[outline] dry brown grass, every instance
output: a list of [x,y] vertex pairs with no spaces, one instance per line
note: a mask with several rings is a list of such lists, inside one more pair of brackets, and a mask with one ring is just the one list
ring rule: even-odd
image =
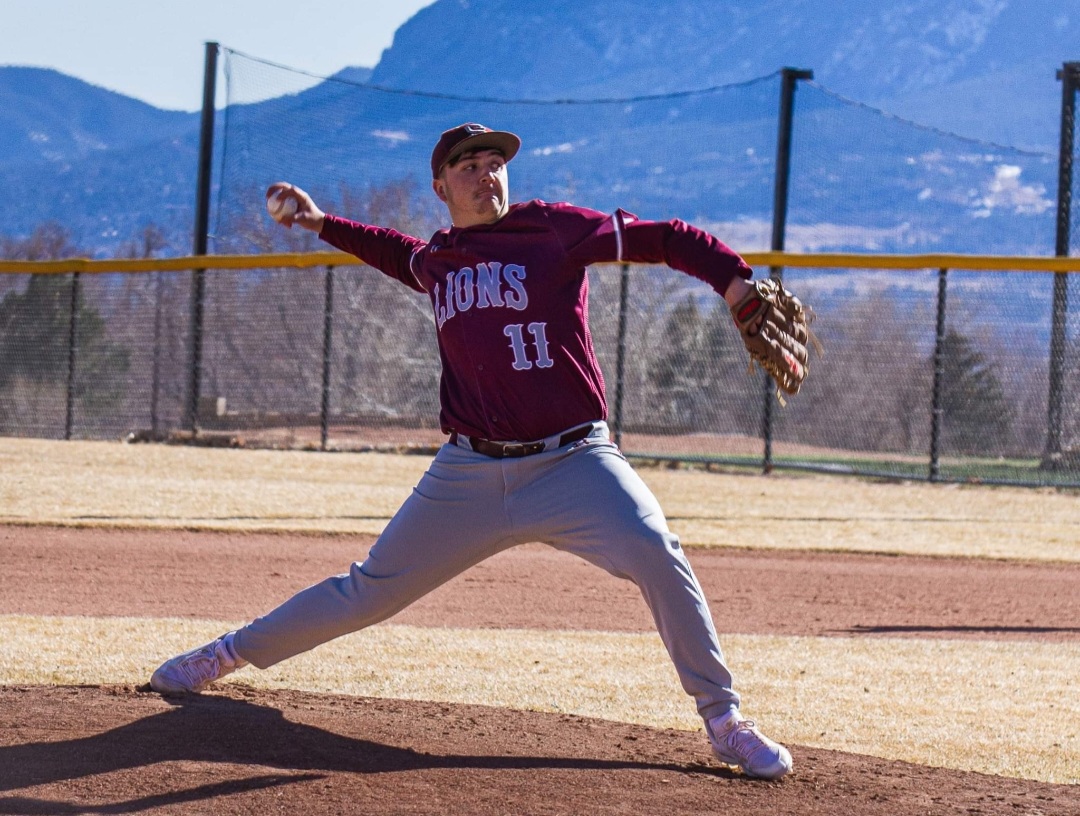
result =
[[[232,450],[94,442],[0,439],[0,523],[32,523],[378,533],[409,492],[428,464],[427,456]],[[872,482],[854,478],[796,475],[741,475],[645,468],[639,470],[665,507],[672,527],[688,545],[841,550],[1072,561],[1080,560],[1080,494],[1043,489]]]

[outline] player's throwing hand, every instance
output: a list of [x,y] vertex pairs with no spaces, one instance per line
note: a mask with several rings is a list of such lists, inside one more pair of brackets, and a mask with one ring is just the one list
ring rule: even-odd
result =
[[324,212],[316,206],[310,195],[300,188],[287,182],[276,182],[268,187],[266,193],[267,209],[275,221],[290,229],[294,224],[317,233],[322,230],[325,216]]

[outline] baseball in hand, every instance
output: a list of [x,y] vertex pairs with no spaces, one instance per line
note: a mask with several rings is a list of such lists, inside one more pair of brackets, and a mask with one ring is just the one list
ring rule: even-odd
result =
[[277,194],[267,197],[266,204],[268,212],[273,219],[279,223],[285,218],[294,215],[297,210],[297,200],[282,191]]

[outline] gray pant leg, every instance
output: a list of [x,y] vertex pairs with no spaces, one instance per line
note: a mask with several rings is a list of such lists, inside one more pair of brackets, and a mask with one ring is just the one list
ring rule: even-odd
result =
[[700,715],[706,720],[740,704],[721,649],[705,596],[681,547],[678,537],[671,533],[657,499],[612,443],[595,441],[571,452],[560,451],[520,461],[538,468],[520,501],[511,505],[512,514],[523,527],[532,526],[540,540],[577,555],[616,576],[633,581],[641,591],[685,691],[694,698]]
[[330,640],[387,619],[423,595],[506,546],[507,520],[502,504],[503,487],[498,470],[477,461],[475,455],[444,445],[419,483],[375,543],[363,563],[355,562],[346,574],[331,577],[301,591],[264,616],[237,631],[233,644],[240,657],[263,669]]

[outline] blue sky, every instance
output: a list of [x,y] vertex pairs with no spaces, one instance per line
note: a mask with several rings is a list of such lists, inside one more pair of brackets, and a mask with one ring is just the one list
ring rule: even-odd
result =
[[322,76],[329,75],[347,66],[375,66],[399,26],[434,0],[339,0],[325,3],[279,0],[0,0],[0,64],[48,67],[163,108],[193,111],[200,107],[205,41],[216,41],[237,51]]

